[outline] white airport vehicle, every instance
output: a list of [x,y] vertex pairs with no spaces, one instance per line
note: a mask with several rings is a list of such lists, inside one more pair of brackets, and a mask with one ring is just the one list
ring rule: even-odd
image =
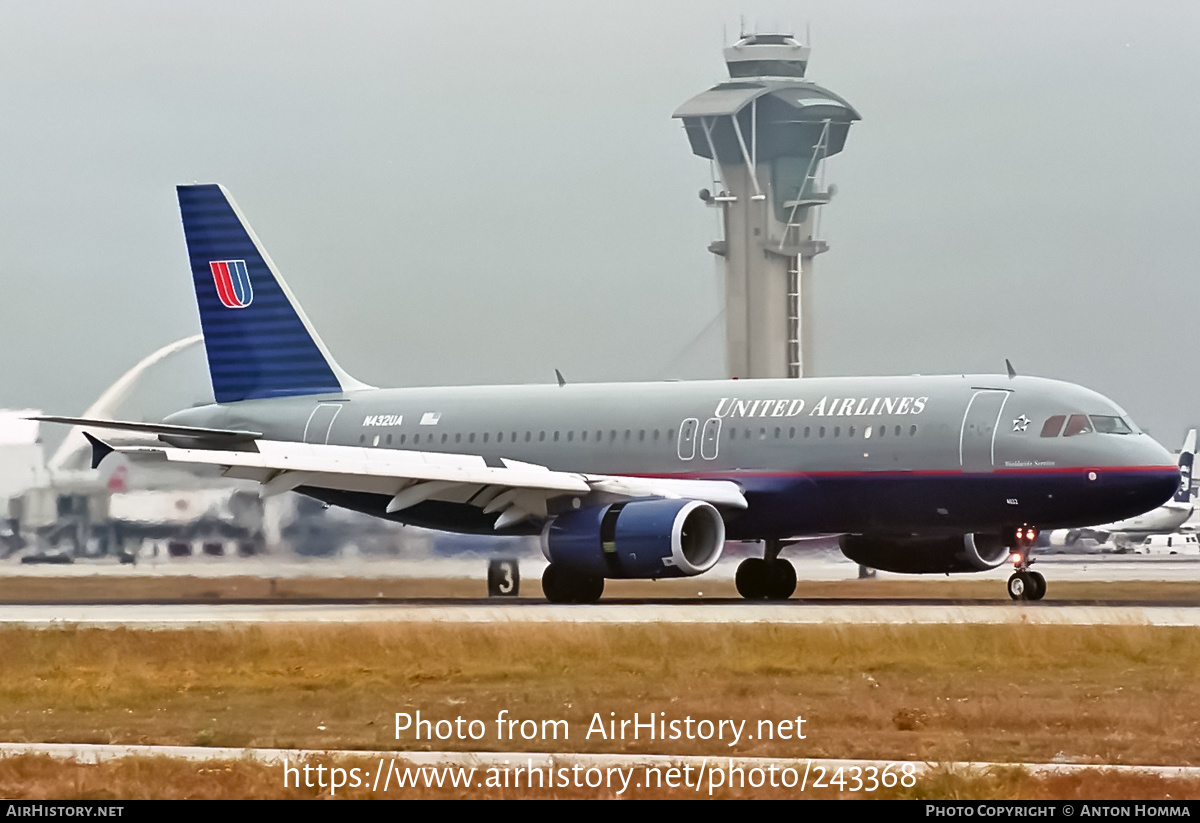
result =
[[1134,554],[1200,555],[1200,541],[1195,534],[1174,533],[1163,535],[1150,535],[1132,549]]

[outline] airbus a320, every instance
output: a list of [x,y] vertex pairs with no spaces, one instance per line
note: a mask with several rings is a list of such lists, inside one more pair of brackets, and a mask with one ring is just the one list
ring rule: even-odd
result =
[[[377,389],[352,378],[331,355],[225,188],[212,184],[178,186],[179,203],[216,404],[178,411],[159,424],[57,417],[41,419],[156,435],[162,445],[119,447],[131,459],[220,467],[227,476],[259,481],[266,495],[295,491],[338,506],[423,527],[460,532],[539,535],[547,561],[542,592],[553,602],[596,602],[607,579],[703,575],[719,561],[727,541],[759,541],[765,552],[739,564],[736,588],[747,599],[788,599],[796,588],[796,570],[780,553],[798,535],[837,533],[845,556],[876,569],[912,573],[982,572],[1015,561],[1007,592],[1015,599],[1041,599],[1046,579],[1029,568],[1028,550],[1040,529],[1068,528],[1132,517],[1164,503],[1180,484],[1173,457],[1105,396],[1070,383],[1011,374]],[[1046,435],[1048,419],[1077,424],[1078,436]],[[92,434],[94,464],[115,449]]]

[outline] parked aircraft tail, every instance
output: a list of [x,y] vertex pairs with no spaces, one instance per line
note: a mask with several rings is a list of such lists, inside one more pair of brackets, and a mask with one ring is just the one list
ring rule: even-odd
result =
[[1180,453],[1178,463],[1180,475],[1180,484],[1173,500],[1178,503],[1189,504],[1192,498],[1192,476],[1197,437],[1197,429],[1190,429]]
[[334,393],[366,387],[346,373],[336,363],[227,191],[217,184],[177,186],[177,190],[214,395],[218,403],[272,397]]

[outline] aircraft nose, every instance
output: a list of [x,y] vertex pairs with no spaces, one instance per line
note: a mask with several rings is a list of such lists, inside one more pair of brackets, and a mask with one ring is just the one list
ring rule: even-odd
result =
[[1147,494],[1160,498],[1156,506],[1167,501],[1175,494],[1179,484],[1179,471],[1176,457],[1159,443],[1149,436],[1145,436],[1145,443],[1140,445],[1143,454],[1142,465],[1149,471]]

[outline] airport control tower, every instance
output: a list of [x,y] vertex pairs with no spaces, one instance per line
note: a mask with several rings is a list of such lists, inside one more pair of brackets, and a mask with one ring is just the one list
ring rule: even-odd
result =
[[842,151],[851,123],[861,117],[845,99],[804,78],[810,50],[788,34],[753,34],[743,36],[724,52],[731,79],[688,100],[672,115],[682,120],[694,154],[714,160],[719,173],[719,191],[699,193],[705,202],[722,210],[724,238],[711,243],[710,251],[724,258],[726,278],[726,343],[728,376],[743,378],[798,377],[814,375],[810,289],[814,257],[829,247],[817,236],[818,212],[831,198],[834,188],[821,185],[823,159]]

